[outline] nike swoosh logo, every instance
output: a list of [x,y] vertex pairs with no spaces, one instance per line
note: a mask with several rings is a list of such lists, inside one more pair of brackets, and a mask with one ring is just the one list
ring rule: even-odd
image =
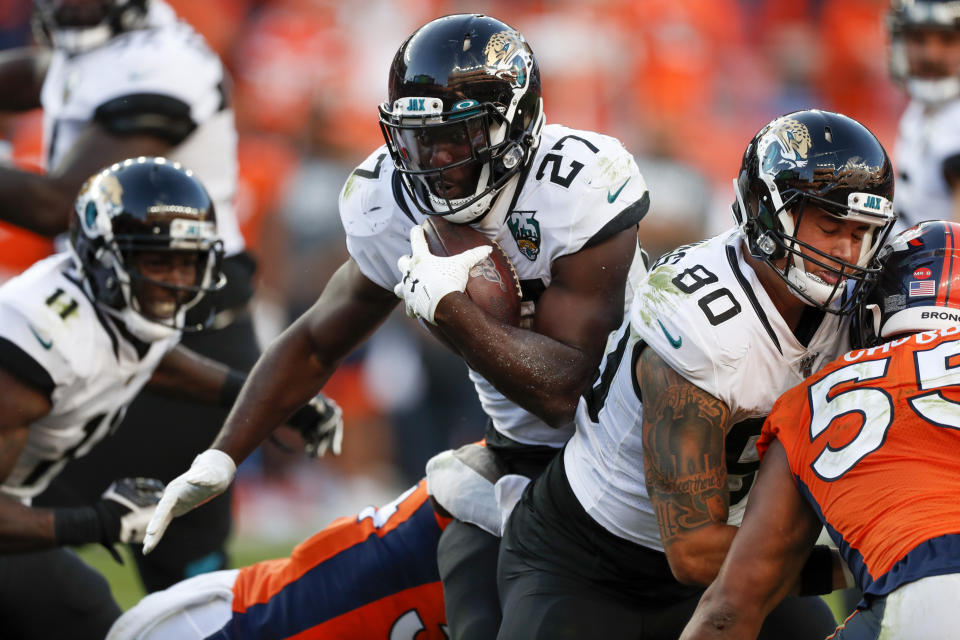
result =
[[608,192],[607,199],[608,203],[612,203],[616,200],[631,178],[629,176],[626,181],[622,184],[620,188],[616,191],[612,193]]
[[43,338],[31,324],[28,324],[29,329],[40,344],[45,350],[51,349],[53,342],[52,340],[48,340]]
[[657,321],[663,333],[672,347],[676,349],[680,348],[682,344],[682,337],[674,338],[667,330],[659,319]]

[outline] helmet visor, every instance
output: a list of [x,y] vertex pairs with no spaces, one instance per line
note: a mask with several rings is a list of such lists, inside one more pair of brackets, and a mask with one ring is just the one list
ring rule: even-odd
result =
[[432,195],[440,198],[454,200],[471,196],[477,191],[482,169],[491,156],[490,129],[489,119],[485,111],[480,110],[448,121],[439,121],[428,116],[402,118],[399,124],[385,123],[385,127],[389,134],[389,139],[395,148],[403,170],[411,177],[418,178]]

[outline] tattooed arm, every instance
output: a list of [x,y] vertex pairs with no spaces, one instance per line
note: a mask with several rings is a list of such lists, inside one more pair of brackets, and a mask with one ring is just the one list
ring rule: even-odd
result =
[[708,585],[717,575],[737,528],[726,524],[729,506],[724,457],[724,441],[730,417],[728,406],[680,376],[651,349],[646,348],[637,363],[636,375],[643,393],[643,448],[647,490],[658,520],[661,538],[671,570],[678,581],[685,584]]

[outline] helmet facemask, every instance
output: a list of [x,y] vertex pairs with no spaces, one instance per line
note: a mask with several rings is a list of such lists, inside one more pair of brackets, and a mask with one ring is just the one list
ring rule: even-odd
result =
[[518,32],[491,17],[473,14],[461,14],[441,17],[422,27],[401,46],[390,69],[389,100],[379,106],[381,130],[407,195],[422,213],[441,216],[455,223],[474,223],[491,210],[500,194],[505,193],[532,159],[544,123],[539,72],[531,50]]
[[[380,122],[382,131],[409,196],[424,213],[442,215],[452,222],[465,223],[474,221],[488,210],[495,195],[500,192],[510,179],[521,171],[529,158],[543,121],[542,110],[538,110],[539,120],[531,123],[525,130],[510,136],[510,113],[504,114],[502,106],[470,100],[461,101],[445,112],[440,98],[415,97],[396,100],[391,110],[386,104],[380,105]],[[411,110],[409,105],[418,105],[422,111]]]
[[[223,253],[221,241],[217,239],[213,223],[173,219],[170,224],[170,236],[143,241],[143,237],[119,235],[115,239],[115,247],[122,259],[122,269],[116,270],[127,306],[148,321],[177,330],[197,330],[202,328],[185,324],[185,314],[207,294],[216,291],[226,283],[221,268]],[[192,270],[192,277],[189,284],[171,282],[173,271]],[[183,232],[184,227],[195,227],[189,234]]]
[[[186,325],[186,312],[198,303],[202,297],[223,287],[226,281],[221,269],[223,253],[222,243],[216,235],[215,217],[208,196],[191,174],[160,159],[141,159],[117,164],[95,176],[84,186],[78,198],[70,232],[70,248],[86,291],[102,311],[122,322],[134,336],[148,342],[168,337],[179,331],[196,331],[210,324]],[[184,263],[193,270],[189,283],[179,282],[177,274],[185,269]],[[159,168],[165,173],[152,178],[146,171]],[[144,210],[139,209],[139,202],[153,202]],[[132,176],[123,173],[132,168],[140,173]],[[125,202],[125,189],[134,192]],[[130,197],[138,201],[131,206]]]
[[[831,313],[846,314],[853,310],[858,291],[879,272],[873,258],[892,227],[895,218],[892,207],[892,170],[885,152],[873,136],[856,121],[831,112],[807,111],[788,115],[773,121],[752,140],[745,153],[740,175],[733,183],[736,196],[734,215],[747,241],[751,255],[767,264],[795,295],[807,304]],[[809,207],[817,207],[838,222],[866,225],[856,262],[847,262],[800,240],[797,232]],[[807,270],[805,260],[835,280],[831,283]]]
[[[892,228],[893,215],[891,202],[884,198],[863,193],[852,193],[847,208],[840,207],[833,201],[796,192],[774,209],[776,224],[759,234],[754,231],[747,235],[758,238],[751,244],[753,256],[767,263],[776,274],[788,284],[792,292],[809,305],[842,315],[852,311],[857,290],[870,282],[880,270],[872,260]],[[864,231],[857,261],[852,263],[839,259],[796,237],[808,205],[818,206],[839,222],[853,221],[869,225]],[[805,260],[837,277],[836,283],[831,284],[806,269]],[[868,200],[876,204],[878,211],[862,207]],[[735,180],[738,200],[743,200]],[[786,258],[782,267],[774,263]],[[779,197],[779,193],[771,189],[771,194]]]
[[142,26],[146,15],[147,0],[100,0],[96,2],[66,2],[62,0],[34,0],[34,31],[39,41],[70,54],[79,54],[103,45],[116,35]]

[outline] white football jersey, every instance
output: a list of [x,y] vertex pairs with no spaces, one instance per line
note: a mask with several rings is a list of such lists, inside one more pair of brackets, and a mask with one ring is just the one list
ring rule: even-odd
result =
[[[550,285],[552,262],[635,225],[646,209],[648,198],[646,186],[632,157],[616,139],[593,132],[577,131],[558,125],[544,126],[541,142],[509,208],[490,213],[474,227],[501,246],[516,268],[523,290],[523,314],[534,314],[537,297]],[[409,230],[426,218],[406,197],[385,146],[373,152],[347,180],[340,195],[340,210],[349,252],[365,276],[390,292],[402,277],[396,264],[399,257],[410,253]],[[483,408],[498,431],[519,443],[561,447],[573,432],[573,424],[556,430],[506,398],[475,371],[469,371]]]
[[896,184],[893,207],[899,216],[892,233],[897,233],[924,220],[953,219],[953,205],[950,189],[943,174],[943,163],[947,158],[960,154],[960,127],[956,126],[960,118],[960,99],[952,101],[932,112],[925,112],[923,104],[915,100],[910,102],[900,121],[894,156],[896,172]]
[[27,442],[11,473],[3,483],[2,491],[22,499],[29,499],[43,491],[52,479],[70,459],[84,455],[119,423],[127,405],[147,382],[164,355],[178,344],[180,334],[149,344],[135,342],[87,298],[74,274],[70,255],[61,253],[39,261],[22,274],[0,287],[0,364],[14,375],[48,392],[52,405],[50,413],[30,426]]
[[728,522],[739,525],[759,460],[755,446],[763,420],[779,396],[848,348],[847,321],[828,313],[805,348],[779,314],[750,265],[744,260],[742,236],[737,228],[698,244],[680,248],[660,259],[635,294],[630,312],[619,330],[611,335],[598,379],[579,404],[575,432],[564,453],[564,463],[570,486],[586,511],[604,528],[623,538],[656,550],[663,550],[658,525],[645,485],[642,433],[642,390],[637,388],[634,370],[644,344],[653,349],[669,366],[692,383],[724,402],[730,410],[732,425],[725,438],[731,509]]
[[245,248],[236,216],[234,201],[237,185],[237,138],[233,111],[224,93],[229,80],[219,58],[187,23],[177,19],[171,8],[158,0],[150,3],[147,27],[120,34],[101,46],[73,56],[55,49],[41,92],[44,121],[44,156],[48,170],[55,169],[75,143],[81,132],[93,121],[98,108],[117,99],[127,99],[132,103],[160,95],[171,104],[184,110],[196,127],[183,141],[171,150],[168,157],[194,172],[204,185],[215,204],[218,234],[223,241],[226,255],[234,255]]

